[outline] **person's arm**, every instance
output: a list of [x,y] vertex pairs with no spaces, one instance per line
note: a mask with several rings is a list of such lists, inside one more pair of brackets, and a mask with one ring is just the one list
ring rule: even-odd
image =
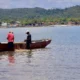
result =
[[25,43],[27,41],[27,37],[24,41]]

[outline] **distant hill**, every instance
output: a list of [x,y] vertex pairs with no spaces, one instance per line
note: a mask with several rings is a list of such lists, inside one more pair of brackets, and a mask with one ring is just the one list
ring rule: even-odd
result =
[[47,17],[51,16],[55,18],[63,18],[61,17],[66,18],[80,18],[80,6],[73,6],[73,7],[62,9],[46,9],[37,7],[35,8],[22,8],[8,9],[0,9],[0,20],[7,19],[14,19],[12,20],[19,19],[26,19],[24,18],[31,19],[40,18]]

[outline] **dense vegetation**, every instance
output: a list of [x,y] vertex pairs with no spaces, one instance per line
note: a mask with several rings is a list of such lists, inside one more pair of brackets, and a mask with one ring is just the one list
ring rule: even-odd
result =
[[4,22],[2,21],[6,22],[17,21],[19,21],[23,24],[36,23],[43,23],[41,22],[47,23],[52,22],[49,24],[53,23],[51,24],[66,24],[71,21],[71,22],[75,22],[76,24],[80,24],[80,6],[73,6],[73,7],[62,9],[46,9],[37,7],[35,8],[22,8],[8,9],[0,9],[0,22]]

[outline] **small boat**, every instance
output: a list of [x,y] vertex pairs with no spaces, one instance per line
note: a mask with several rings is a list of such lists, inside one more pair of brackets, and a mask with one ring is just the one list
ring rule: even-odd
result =
[[[0,51],[14,51],[15,49],[19,49],[17,50],[22,49],[26,49],[26,42],[14,42],[14,49],[9,49],[8,47],[8,43],[6,42],[1,42],[0,45]],[[32,41],[30,49],[32,49],[45,48],[49,43],[50,45],[51,40],[52,39],[45,39],[41,40],[34,40]]]

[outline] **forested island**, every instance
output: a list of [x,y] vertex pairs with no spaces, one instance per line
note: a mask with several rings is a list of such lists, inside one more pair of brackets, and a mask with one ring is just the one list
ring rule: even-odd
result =
[[18,27],[22,26],[20,27],[31,26],[40,26],[47,25],[45,26],[50,25],[57,25],[55,24],[62,25],[80,25],[80,6],[78,5],[76,6],[75,6],[63,9],[46,9],[37,7],[33,8],[21,8],[7,9],[0,9],[0,25],[1,27],[8,26],[6,27],[12,26],[10,27],[14,26]]

